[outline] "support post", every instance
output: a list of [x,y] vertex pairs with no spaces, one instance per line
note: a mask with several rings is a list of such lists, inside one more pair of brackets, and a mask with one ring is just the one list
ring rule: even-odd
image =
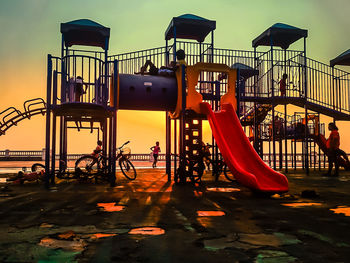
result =
[[47,106],[46,113],[46,129],[45,148],[46,152],[45,153],[45,187],[49,189],[50,181],[49,183],[50,175],[50,134],[51,114],[51,95],[52,81],[51,83],[52,75],[52,56],[49,54],[47,58],[47,89],[46,108]]
[[168,176],[168,181],[171,181],[171,120],[168,112],[166,112],[166,173]]
[[[308,138],[307,140],[308,134],[308,130],[307,126],[308,120],[307,121],[308,113],[306,103],[304,107],[305,109],[305,132],[305,157],[306,155],[305,163],[306,173],[308,176],[309,172],[308,151]],[[306,102],[308,97],[307,80],[307,68],[306,49],[306,39],[304,36],[304,91]]]
[[52,144],[51,167],[52,171],[51,178],[51,184],[54,185],[55,183],[55,166],[56,148],[56,116],[53,112],[53,116],[52,133]]
[[285,141],[284,139],[285,145],[285,173],[288,173],[288,152],[287,129],[288,122],[287,121],[287,106],[285,103],[284,108],[285,117],[284,126],[284,137]]
[[272,98],[272,137],[273,155],[273,169],[276,170],[276,137],[275,122],[274,117],[275,119],[274,99],[275,95],[274,88],[274,77],[273,70],[274,66],[273,53],[273,39],[271,34],[270,38],[271,54],[271,80]]
[[174,175],[175,175],[177,167],[177,146],[178,148],[177,139],[177,119],[174,119]]
[[117,60],[114,60],[113,67],[114,86],[114,93],[113,91],[114,97],[114,104],[112,122],[112,161],[110,179],[110,183],[111,187],[115,187],[116,173],[116,155],[117,135],[117,112],[119,103],[118,100],[118,96],[117,92],[118,88],[118,83],[119,65]]

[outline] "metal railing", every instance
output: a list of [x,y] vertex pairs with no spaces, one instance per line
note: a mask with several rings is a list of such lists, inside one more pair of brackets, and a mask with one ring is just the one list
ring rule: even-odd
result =
[[[26,159],[22,157],[27,157],[28,161],[32,161],[35,157],[37,161],[41,159],[37,159],[44,156],[42,151],[12,151],[6,150],[4,151],[0,151],[0,161],[4,161],[5,157],[7,158],[5,161],[18,161],[16,160],[26,161]],[[315,165],[322,167],[327,167],[327,156],[323,153],[319,154],[316,152],[312,152],[309,156],[311,167],[315,167]],[[303,166],[303,153],[291,154],[290,152],[287,156],[289,167],[293,167],[302,168]],[[130,159],[131,161],[150,162],[150,154],[131,154]],[[263,161],[269,165],[273,164],[273,154],[263,153]],[[83,154],[68,154],[68,160],[76,160],[80,158]],[[158,161],[166,161],[165,154],[160,154],[158,157]],[[279,162],[279,156],[280,155],[276,154],[276,161]],[[56,155],[56,160],[59,160],[59,155]],[[174,158],[174,154],[171,157],[172,161]],[[283,161],[286,155],[283,154]],[[294,163],[296,160],[296,164]],[[20,158],[21,159],[15,159]]]

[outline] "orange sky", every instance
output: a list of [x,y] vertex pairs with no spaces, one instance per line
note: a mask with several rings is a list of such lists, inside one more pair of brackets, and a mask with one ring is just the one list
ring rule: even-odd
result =
[[[350,38],[348,31],[350,24],[348,17],[350,2],[343,0],[336,1],[316,0],[277,1],[273,0],[260,1],[256,0],[240,1],[233,0],[203,1],[196,0],[190,1],[180,0],[175,2],[151,0],[147,1],[120,1],[104,0],[98,1],[78,0],[74,1],[15,0],[0,2],[0,31],[3,35],[0,39],[0,111],[12,106],[22,110],[23,102],[28,99],[46,96],[46,58],[48,53],[59,56],[60,42],[59,23],[82,18],[91,19],[111,28],[110,54],[140,50],[164,45],[164,32],[172,17],[187,13],[193,13],[203,17],[217,21],[217,28],[215,32],[215,45],[222,48],[251,50],[251,40],[274,23],[281,22],[308,29],[309,33],[307,55],[312,58],[328,64],[329,60],[349,48]],[[118,116],[118,145],[127,140],[131,140],[131,147],[134,153],[147,153],[155,141],[159,140],[164,153],[165,150],[165,112],[157,112],[119,111]],[[36,116],[29,120],[23,121],[8,131],[6,135],[0,137],[0,150],[38,150],[44,147],[45,135],[44,116]],[[69,153],[90,152],[96,145],[96,135],[91,135],[88,131],[69,133]],[[345,151],[350,152],[350,136],[347,132],[350,126],[339,122],[342,145]],[[211,135],[207,124],[205,124],[205,141],[210,142]],[[323,122],[330,122],[329,118],[323,117]]]

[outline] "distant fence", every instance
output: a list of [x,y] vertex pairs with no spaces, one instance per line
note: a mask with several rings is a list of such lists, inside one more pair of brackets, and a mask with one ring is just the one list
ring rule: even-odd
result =
[[[44,160],[45,152],[44,150],[40,151],[18,151],[2,150],[4,151],[0,151],[0,161],[42,161]],[[131,154],[130,160],[135,161],[149,161],[150,159],[150,154]],[[69,159],[67,160],[76,160],[85,154],[68,154],[67,158]],[[166,159],[165,154],[159,154],[158,159],[158,161],[165,161]],[[58,160],[60,155],[56,155],[56,159]],[[174,159],[172,155],[172,160]]]
[[[44,161],[45,151],[14,151],[7,150],[3,151],[0,151],[0,161]],[[323,153],[319,154],[313,151],[313,155],[309,155],[309,168],[318,167],[328,167],[327,158]],[[287,154],[288,167],[295,167],[299,168],[303,167],[303,156],[300,152],[294,156],[293,154]],[[131,154],[130,161],[139,161],[150,162],[150,154]],[[264,153],[263,158],[264,162],[271,166],[273,163],[273,154]],[[76,160],[85,154],[68,154],[68,160]],[[166,161],[166,154],[159,154],[158,161]],[[279,156],[280,155],[276,154],[276,164],[279,168]],[[285,165],[285,154],[283,154],[282,162],[283,168]],[[59,155],[56,155],[56,160],[59,160]],[[174,160],[174,155],[172,155],[170,160]]]

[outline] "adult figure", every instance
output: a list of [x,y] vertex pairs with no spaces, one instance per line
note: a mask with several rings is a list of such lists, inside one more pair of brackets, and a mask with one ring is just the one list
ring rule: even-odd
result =
[[339,164],[337,158],[339,154],[340,138],[338,130],[338,127],[334,124],[336,123],[331,122],[328,126],[328,130],[331,131],[329,137],[326,142],[328,157],[329,166],[327,171],[326,176],[331,176],[332,169],[334,163],[335,169],[335,171],[334,176],[338,176],[339,166]]

